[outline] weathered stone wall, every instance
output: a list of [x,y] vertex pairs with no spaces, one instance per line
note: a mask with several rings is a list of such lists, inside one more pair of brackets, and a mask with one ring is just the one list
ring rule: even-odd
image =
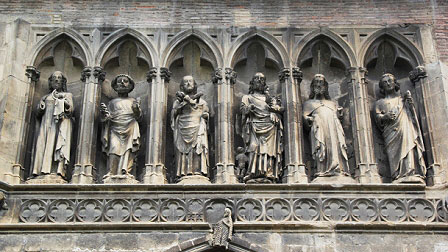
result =
[[[291,234],[272,232],[251,232],[243,234],[235,234],[234,239],[252,250],[233,250],[231,251],[296,252],[324,252],[335,251],[352,252],[363,251],[367,252],[384,251],[393,252],[397,251],[412,252],[446,252],[448,245],[448,235],[441,233],[409,233],[395,234],[379,232],[367,232],[363,233],[355,232],[308,233],[304,232]],[[124,252],[158,252],[167,251],[171,252],[180,251],[179,248],[187,248],[199,241],[198,246],[207,233],[201,232],[188,232],[180,233],[167,231],[163,232],[150,232],[141,231],[137,232],[102,233],[92,232],[54,233],[51,234],[31,233],[26,235],[20,234],[9,234],[0,236],[0,250],[11,252],[29,252],[33,251],[60,252],[64,251],[101,252],[117,251]],[[221,251],[219,250],[205,250],[187,250],[190,251]],[[235,249],[240,247],[234,244]]]
[[0,22],[9,22],[18,18],[22,18],[33,24],[46,24],[57,23],[63,26],[83,26],[87,24],[93,24],[99,26],[146,26],[150,24],[154,26],[167,26],[176,25],[188,27],[211,26],[246,27],[250,26],[269,27],[289,27],[354,25],[381,25],[386,27],[391,25],[426,24],[433,26],[434,30],[433,36],[437,42],[437,49],[443,62],[448,62],[448,3],[443,0],[418,0],[414,1],[402,0],[366,1],[352,0],[312,1],[314,0],[300,1],[284,0],[280,1],[268,0],[254,2],[249,0],[237,1],[196,1],[192,0],[172,1],[71,1],[8,1],[2,0],[0,7]]

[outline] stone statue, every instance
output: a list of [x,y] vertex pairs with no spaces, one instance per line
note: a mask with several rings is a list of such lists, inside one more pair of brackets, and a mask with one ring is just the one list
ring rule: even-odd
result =
[[426,168],[423,154],[424,150],[423,139],[421,133],[416,111],[412,99],[411,93],[407,91],[403,99],[400,94],[400,86],[393,74],[388,73],[382,76],[379,83],[380,93],[386,97],[375,102],[375,114],[376,122],[382,133],[385,143],[392,178],[395,183],[409,182],[424,183],[426,172]]
[[107,106],[102,102],[100,106],[101,120],[103,122],[102,141],[102,148],[107,156],[107,165],[108,173],[103,178],[104,183],[137,183],[134,177],[131,173],[134,165],[134,160],[140,147],[140,131],[138,122],[142,116],[139,99],[128,97],[128,94],[134,89],[135,83],[131,77],[125,74],[120,74],[113,79],[111,83],[112,88],[118,93],[118,97],[110,101]]
[[177,167],[176,178],[179,183],[210,183],[207,177],[209,164],[208,163],[208,139],[207,135],[209,115],[209,110],[207,102],[202,97],[203,94],[197,92],[197,84],[192,76],[184,76],[180,84],[180,90],[176,94],[176,98],[171,113],[171,127],[173,131],[174,137],[176,168]]
[[[303,115],[305,128],[309,130],[312,154],[316,171],[315,176],[315,182],[353,182],[350,176],[349,171],[346,142],[344,132],[340,120],[343,117],[342,108],[329,98],[328,83],[323,74],[316,74],[311,82],[309,99],[303,105]],[[329,177],[341,175],[347,177],[343,177],[327,179]]]
[[235,174],[239,182],[243,182],[244,175],[246,174],[247,170],[248,158],[245,152],[245,148],[241,147],[238,147],[237,149],[237,153],[236,157],[237,165],[235,168]]
[[37,118],[40,119],[38,126],[36,145],[34,151],[34,155],[32,171],[33,176],[47,175],[51,174],[51,176],[44,176],[39,178],[45,180],[46,177],[56,183],[63,183],[66,175],[66,168],[70,161],[70,150],[71,144],[73,123],[72,118],[74,110],[72,94],[67,92],[67,86],[66,88],[67,79],[60,71],[56,71],[49,77],[48,82],[50,93],[42,97],[39,102],[37,110]]
[[261,73],[256,73],[250,82],[249,94],[243,96],[240,110],[241,112],[241,134],[245,144],[245,151],[248,155],[249,160],[248,167],[244,181],[248,183],[270,183],[278,181],[282,165],[282,154],[283,150],[282,141],[282,132],[283,128],[282,121],[282,117],[283,107],[280,105],[279,98],[269,96],[265,75]]
[[230,240],[232,239],[233,225],[232,216],[231,218],[232,213],[230,208],[225,208],[223,218],[215,224],[210,225],[211,227],[211,234],[210,245],[214,247],[224,247],[228,250],[228,245]]

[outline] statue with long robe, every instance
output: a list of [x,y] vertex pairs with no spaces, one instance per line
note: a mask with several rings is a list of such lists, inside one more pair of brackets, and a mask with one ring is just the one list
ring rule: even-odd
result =
[[248,167],[243,181],[251,183],[265,182],[270,183],[278,181],[282,167],[282,154],[283,150],[282,141],[282,129],[283,131],[282,116],[283,108],[280,101],[275,97],[271,97],[268,92],[268,88],[264,74],[260,73],[256,73],[250,82],[249,94],[243,96],[240,109],[241,113],[241,133],[245,146],[245,150],[249,158]]
[[208,104],[202,97],[203,94],[197,92],[197,84],[192,76],[184,76],[180,84],[180,90],[176,94],[176,98],[171,113],[171,126],[173,133],[175,149],[176,173],[176,178],[179,183],[187,177],[196,176],[201,176],[206,179],[202,182],[209,182],[207,177],[209,164],[208,157],[209,150],[207,133],[208,129],[209,111]]
[[103,122],[102,141],[102,147],[103,151],[107,156],[107,165],[108,173],[104,175],[103,180],[108,180],[123,177],[134,179],[132,172],[134,165],[134,160],[140,147],[140,131],[138,122],[142,116],[139,99],[128,97],[128,94],[134,89],[135,83],[131,77],[124,74],[120,74],[114,78],[111,84],[113,89],[118,93],[118,97],[111,100],[106,107],[105,103],[100,104],[101,120]]
[[316,74],[312,80],[310,89],[311,91],[309,99],[303,105],[303,115],[305,128],[309,130],[311,145],[312,157],[314,161],[314,166],[316,171],[314,175],[316,178],[321,177],[327,177],[343,175],[350,176],[348,162],[347,149],[344,132],[340,120],[342,117],[342,107],[338,106],[335,102],[331,100],[328,90],[328,83],[323,74]]
[[375,102],[375,116],[377,124],[381,131],[384,139],[387,154],[389,162],[391,178],[395,182],[411,182],[424,183],[426,172],[426,167],[423,155],[424,149],[423,139],[421,133],[416,111],[412,99],[411,93],[408,90],[403,99],[400,94],[400,86],[393,74],[384,74],[381,78],[379,83],[380,91],[385,97]]
[[210,245],[214,247],[223,247],[227,249],[228,249],[229,243],[229,242],[232,238],[233,232],[233,226],[232,213],[230,208],[225,208],[223,218],[216,223],[210,225],[211,230]]
[[66,88],[67,79],[60,71],[56,71],[49,77],[48,82],[50,90],[49,94],[45,95],[40,99],[37,110],[37,116],[40,120],[40,125],[38,121],[37,139],[34,151],[34,155],[32,171],[32,175],[36,177],[42,175],[55,174],[65,179],[67,165],[70,163],[70,152],[73,122],[72,118],[74,109],[72,94],[67,92],[67,86]]

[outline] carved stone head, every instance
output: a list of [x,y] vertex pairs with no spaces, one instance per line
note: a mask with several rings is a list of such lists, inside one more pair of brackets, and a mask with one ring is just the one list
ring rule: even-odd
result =
[[131,92],[134,88],[135,84],[134,80],[128,75],[124,74],[119,74],[112,80],[111,85],[112,87],[117,93],[122,94],[127,94]]
[[380,93],[384,95],[387,91],[389,93],[393,91],[395,92],[399,92],[400,90],[400,86],[396,79],[394,75],[389,73],[387,73],[381,76],[379,83]]
[[310,86],[310,94],[309,98],[312,99],[316,99],[317,96],[322,97],[325,99],[329,100],[331,99],[329,93],[329,85],[324,75],[320,74],[316,74],[313,79]]
[[250,82],[249,93],[251,94],[255,92],[266,93],[267,93],[268,89],[268,87],[266,83],[266,78],[264,74],[259,72],[257,72],[252,78],[252,79]]
[[185,93],[188,94],[196,94],[197,92],[197,84],[193,77],[193,76],[188,75],[183,77],[180,83],[180,90]]
[[61,71],[56,71],[52,74],[51,74],[48,80],[48,83],[50,91],[56,90],[59,92],[67,92],[67,85],[66,87],[67,80],[66,78]]

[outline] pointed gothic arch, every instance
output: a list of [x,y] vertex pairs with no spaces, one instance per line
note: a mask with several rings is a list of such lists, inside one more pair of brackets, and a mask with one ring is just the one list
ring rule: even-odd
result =
[[158,58],[158,53],[153,44],[145,35],[138,31],[130,28],[123,28],[109,35],[101,44],[97,53],[95,57],[95,65],[104,65],[109,58],[106,54],[112,50],[121,42],[127,39],[135,41],[136,44],[138,44],[139,53],[137,56],[147,61],[148,65],[156,66],[159,63]]
[[192,42],[199,46],[201,50],[201,58],[208,61],[212,65],[214,69],[222,67],[223,63],[223,58],[222,53],[215,40],[205,33],[198,30],[193,29],[189,29],[181,32],[176,35],[171,39],[163,52],[161,56],[161,66],[169,67],[173,62],[179,59],[179,55],[180,51],[184,47],[189,43]]
[[292,57],[297,65],[300,65],[300,60],[301,62],[300,56],[309,45],[317,40],[322,39],[327,41],[333,45],[335,50],[341,59],[341,61],[343,56],[347,66],[345,67],[358,66],[358,61],[353,49],[342,37],[332,31],[326,29],[322,29],[312,31],[308,34],[294,46],[293,53]]
[[245,47],[244,46],[253,41],[258,41],[263,44],[270,54],[272,59],[276,62],[279,68],[289,67],[290,61],[287,51],[283,44],[279,41],[272,35],[265,31],[255,28],[246,33],[243,34],[236,38],[232,44],[228,52],[226,60],[226,66],[234,67],[241,59],[244,55],[241,49]]

